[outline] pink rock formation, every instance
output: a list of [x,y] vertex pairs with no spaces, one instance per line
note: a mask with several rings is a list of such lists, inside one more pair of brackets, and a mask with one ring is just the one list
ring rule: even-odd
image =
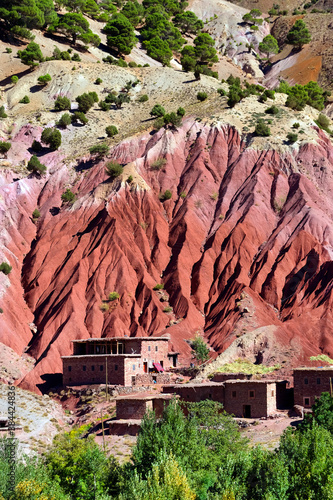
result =
[[[8,173],[1,189],[1,250],[14,269],[7,278],[0,272],[1,299],[0,340],[20,353],[29,344],[28,353],[37,359],[36,367],[20,382],[22,387],[37,390],[50,375],[62,372],[61,356],[71,354],[71,339],[105,336],[170,334],[173,346],[188,362],[190,350],[185,340],[202,330],[215,352],[220,353],[244,332],[265,326],[274,326],[276,340],[296,362],[321,352],[333,355],[332,284],[333,227],[332,222],[332,145],[323,132],[318,131],[318,145],[303,145],[297,153],[282,156],[273,151],[258,151],[246,148],[234,127],[220,126],[210,127],[188,119],[178,131],[162,130],[152,136],[147,134],[124,141],[113,149],[112,157],[124,164],[134,162],[136,170],[150,188],[146,190],[118,180],[111,183],[104,172],[105,162],[99,162],[87,169],[84,162],[77,167],[76,183],[71,187],[78,197],[73,206],[61,205],[61,194],[69,184],[69,173],[55,156],[48,159],[51,173],[46,179],[27,178],[16,182]],[[163,282],[173,313],[162,312],[167,303],[160,301],[161,294],[153,290],[154,284]],[[155,159],[165,157],[167,164],[159,171],[150,167]],[[38,204],[42,215],[35,226],[31,219],[31,213]],[[157,196],[168,188],[173,198],[162,203]],[[120,298],[110,303],[106,299],[111,291],[119,292]],[[29,325],[33,320],[38,330],[36,334],[31,333]],[[106,312],[99,309],[104,300],[109,308]],[[267,359],[279,361],[271,351]],[[243,296],[251,306],[244,307]]]

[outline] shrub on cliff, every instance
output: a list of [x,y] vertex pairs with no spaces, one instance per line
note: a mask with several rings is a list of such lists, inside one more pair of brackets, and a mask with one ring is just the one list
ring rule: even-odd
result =
[[7,118],[7,113],[6,115],[4,106],[0,106],[0,118]]
[[118,163],[114,161],[110,161],[106,166],[106,173],[109,177],[113,179],[119,176],[123,173],[123,167]]
[[59,148],[61,144],[61,139],[62,137],[60,131],[54,128],[47,128],[43,130],[41,137],[41,141],[46,144],[53,150],[55,150]]
[[3,154],[7,153],[11,147],[11,143],[3,141],[0,141],[0,153]]
[[259,121],[256,126],[255,128],[255,132],[257,136],[270,136],[271,134],[270,128],[262,121]]
[[118,134],[118,130],[116,126],[112,125],[111,126],[107,126],[105,130],[108,137],[113,137]]
[[27,168],[30,172],[40,175],[44,174],[45,173],[47,169],[45,165],[41,164],[36,155],[32,155],[28,163]]
[[150,116],[157,117],[161,117],[165,115],[165,110],[162,105],[156,104],[152,109],[150,112]]
[[43,75],[39,77],[38,78],[38,83],[42,85],[47,85],[52,79],[50,75],[48,74],[44,74],[46,75]]
[[107,144],[103,143],[91,147],[89,150],[90,154],[96,156],[97,158],[101,158],[104,154],[105,155],[109,153],[109,147]]
[[172,192],[170,190],[166,190],[165,192],[160,194],[159,197],[159,198],[162,202],[168,200],[172,198]]
[[265,110],[265,113],[274,115],[278,114],[279,110],[279,108],[275,106],[272,106],[270,107]]
[[198,92],[197,94],[197,98],[199,101],[203,101],[207,99],[208,96],[206,92]]
[[68,187],[65,192],[61,195],[61,199],[63,202],[73,204],[76,198],[76,196]]
[[119,293],[115,292],[110,292],[108,296],[108,300],[110,301],[114,301],[118,299],[120,297]]
[[11,266],[7,263],[6,262],[2,262],[0,265],[0,272],[5,273],[3,274],[7,275],[11,272],[12,268],[12,266]]
[[19,102],[19,103],[26,104],[30,103],[30,100],[28,96],[26,94]]
[[71,104],[70,100],[66,97],[64,97],[58,96],[55,102],[54,108],[59,111],[65,110],[69,110],[71,108]]
[[68,113],[64,113],[60,118],[57,123],[57,126],[65,128],[71,124],[71,115]]
[[79,120],[83,126],[87,124],[89,120],[88,119],[83,112],[75,111],[71,118],[72,123],[77,123]]

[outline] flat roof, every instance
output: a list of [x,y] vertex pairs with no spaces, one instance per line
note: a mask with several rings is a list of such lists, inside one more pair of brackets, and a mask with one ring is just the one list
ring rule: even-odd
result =
[[159,399],[164,400],[170,400],[175,398],[175,396],[169,393],[160,393],[158,394],[142,394],[144,395],[137,394],[131,395],[133,394],[127,395],[123,395],[116,397],[116,401],[120,401],[124,400],[129,401],[144,400],[142,401],[148,400],[146,401]]
[[324,366],[312,367],[314,366],[309,367],[303,366],[305,367],[300,367],[294,368],[293,372],[294,371],[315,371],[319,370],[322,371],[326,371],[333,370],[333,365],[329,365],[331,366]]
[[249,384],[247,385],[254,384],[268,384],[282,382],[286,382],[283,380],[277,380],[267,379],[255,380],[251,379],[249,380],[233,379],[229,379],[222,382],[225,384]]
[[168,385],[170,384],[164,385],[164,387],[173,388],[191,388],[210,387],[222,387],[224,386],[224,382],[208,382],[204,383],[188,383],[178,384]]
[[120,341],[118,340],[125,341],[133,340],[146,341],[153,341],[158,340],[169,341],[169,337],[107,337],[105,338],[91,338],[85,339],[71,340],[71,342],[76,343],[97,342],[101,342]]
[[112,358],[141,358],[141,354],[136,354],[130,353],[132,354],[87,354],[79,355],[61,356],[62,359],[74,359],[93,358],[98,358],[100,359],[105,357]]

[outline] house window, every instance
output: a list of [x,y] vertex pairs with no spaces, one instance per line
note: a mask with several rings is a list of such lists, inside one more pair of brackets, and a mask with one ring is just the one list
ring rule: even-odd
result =
[[95,368],[93,364],[91,367],[91,371],[94,371]]
[[307,385],[308,385],[308,378],[305,378],[304,380],[304,384]]
[[232,398],[236,398],[236,391],[232,391]]
[[148,348],[148,352],[152,351],[151,350],[151,346],[149,344]]
[[100,365],[100,371],[103,371],[103,365]]
[[320,385],[321,383],[321,379],[319,378],[317,378],[317,385]]
[[87,366],[83,365],[83,371],[86,371],[86,367]]
[[249,397],[250,399],[254,399],[255,397],[255,391],[254,390],[250,390],[249,393]]
[[135,364],[133,364],[132,367],[133,371],[135,371]]
[[157,353],[158,350],[158,346],[155,346],[155,350]]
[[118,369],[118,365],[115,365],[115,371],[119,370]]
[[71,372],[72,367],[70,366],[68,366],[68,371]]
[[304,397],[304,407],[310,407],[310,397]]

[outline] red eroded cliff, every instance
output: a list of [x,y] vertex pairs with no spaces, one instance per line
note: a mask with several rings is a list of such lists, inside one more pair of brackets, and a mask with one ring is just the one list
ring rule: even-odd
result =
[[[1,203],[6,205],[0,215],[8,221],[1,235],[4,255],[14,269],[7,278],[0,272],[4,313],[0,315],[0,341],[20,352],[28,345],[28,353],[36,359],[36,366],[21,382],[22,387],[37,390],[52,374],[62,372],[61,356],[71,354],[71,339],[105,336],[170,334],[173,349],[189,359],[189,347],[184,340],[193,337],[196,331],[203,331],[212,348],[219,353],[248,332],[265,327],[273,333],[275,346],[253,346],[254,351],[262,347],[264,359],[269,362],[293,359],[295,363],[321,351],[333,355],[332,288],[333,277],[332,174],[333,147],[323,132],[318,131],[318,143],[301,146],[299,150],[281,155],[274,151],[259,151],[247,148],[234,128],[220,125],[210,127],[188,119],[178,131],[161,130],[154,135],[146,134],[123,141],[112,150],[112,158],[125,165],[123,177],[111,182],[105,173],[105,161],[93,163],[87,158],[77,165],[74,174],[64,166],[50,166],[51,173],[45,181],[31,178],[16,181],[9,175],[3,183]],[[61,205],[60,195],[70,184],[78,197],[73,206]],[[31,213],[38,204],[42,215],[36,225],[31,221]],[[171,189],[172,199],[160,202],[159,194]],[[107,302],[108,294],[115,291],[121,295],[117,301]],[[155,283],[164,283],[164,293],[153,290]],[[157,167],[153,162],[164,157],[167,164]],[[31,332],[28,325],[34,320],[38,332]],[[163,312],[169,303],[174,313]],[[130,174],[135,178],[131,183],[125,181]]]

